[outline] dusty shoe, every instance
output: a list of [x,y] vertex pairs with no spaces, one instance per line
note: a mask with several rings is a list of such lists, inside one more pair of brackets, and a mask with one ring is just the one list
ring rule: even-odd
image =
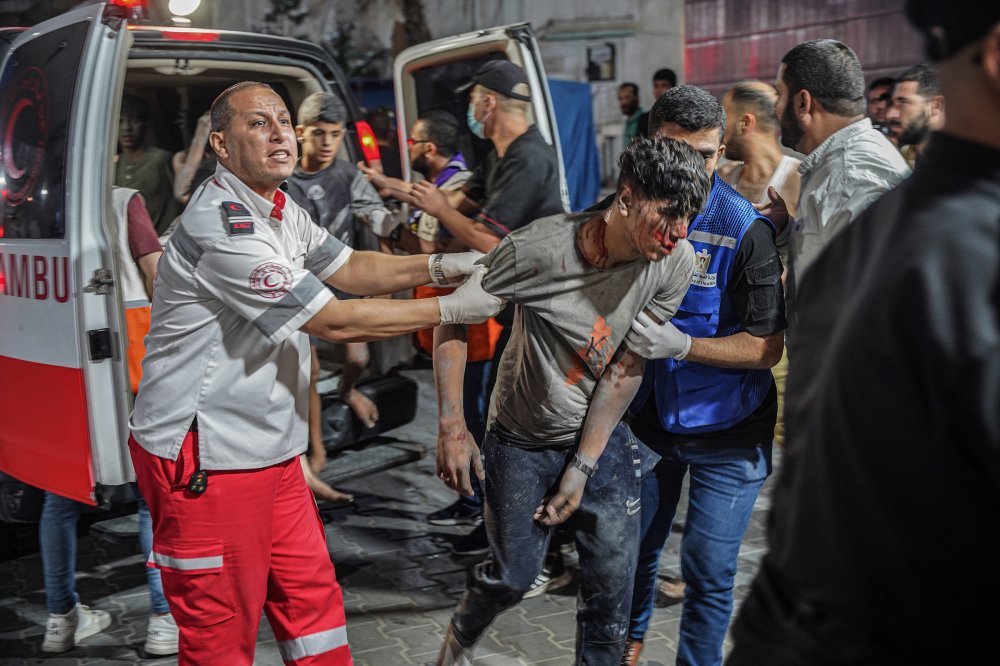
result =
[[454,632],[453,626],[449,623],[448,629],[443,642],[436,662],[436,666],[471,666],[474,654],[475,646],[467,648],[463,647],[459,642]]
[[485,527],[481,523],[468,534],[457,541],[452,547],[452,553],[463,556],[484,554],[489,551],[489,545]]
[[627,638],[626,641],[626,646],[621,661],[621,666],[637,666],[643,647],[643,641]]
[[685,589],[686,585],[682,579],[674,577],[666,577],[657,582],[657,589],[659,593],[665,597],[665,601],[669,604],[680,602],[684,600]]
[[559,589],[569,584],[572,580],[572,573],[566,570],[563,562],[561,558],[556,558],[551,563],[547,561],[541,572],[536,577],[528,591],[523,596],[523,598],[530,598],[538,596],[549,590]]
[[470,525],[477,526],[482,523],[482,507],[472,506],[468,502],[464,502],[460,499],[451,505],[437,511],[433,512],[428,515],[428,522],[433,525],[445,526],[460,525]]
[[104,630],[110,625],[111,619],[107,612],[99,610],[92,610],[88,607],[78,603],[70,612],[60,615],[50,613],[46,626],[45,636],[41,648],[44,653],[59,653],[69,651],[79,642]]
[[146,653],[154,655],[172,655],[178,653],[178,645],[179,631],[172,614],[168,613],[164,615],[154,615],[150,617],[147,628],[147,633],[144,648]]

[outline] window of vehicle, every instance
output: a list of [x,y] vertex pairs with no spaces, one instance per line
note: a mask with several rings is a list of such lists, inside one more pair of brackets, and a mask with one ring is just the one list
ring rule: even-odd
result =
[[89,25],[80,22],[35,38],[14,50],[8,58],[0,77],[0,212],[0,238],[62,239],[65,232],[65,203],[64,188],[70,118],[77,77],[77,65],[81,61]]

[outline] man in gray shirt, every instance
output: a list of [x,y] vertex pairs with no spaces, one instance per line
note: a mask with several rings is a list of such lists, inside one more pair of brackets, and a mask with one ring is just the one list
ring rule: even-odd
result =
[[661,321],[670,319],[687,290],[694,268],[693,250],[685,238],[688,221],[701,209],[710,188],[702,157],[692,148],[678,141],[640,139],[623,152],[617,193],[611,206],[595,213],[557,214],[509,234],[482,262],[490,268],[484,286],[487,292],[517,304],[511,339],[500,361],[498,381],[492,399],[482,459],[462,419],[462,373],[466,352],[460,329],[445,326],[436,332],[435,370],[440,402],[439,475],[451,488],[470,491],[470,462],[484,485],[484,516],[491,551],[486,561],[475,568],[442,647],[438,664],[468,664],[476,643],[496,616],[519,601],[541,569],[552,527],[571,519],[582,573],[577,653],[588,664],[618,664],[623,650],[638,541],[639,486],[644,464],[654,458],[620,421],[640,382],[645,361],[626,347],[636,334],[629,331],[634,317],[642,310]]

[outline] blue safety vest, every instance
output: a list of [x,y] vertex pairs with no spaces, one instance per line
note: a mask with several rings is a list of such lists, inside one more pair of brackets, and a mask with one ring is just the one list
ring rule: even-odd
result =
[[[773,225],[755,210],[751,203],[715,175],[712,188],[704,210],[689,227],[688,239],[695,251],[695,270],[690,287],[672,320],[678,329],[696,338],[725,337],[744,330],[737,316],[728,287],[739,244],[754,221],[761,218],[773,229]],[[679,434],[713,432],[724,430],[744,420],[758,407],[768,392],[771,382],[771,371],[721,368],[688,361],[660,359],[647,363],[642,384],[630,408],[635,415],[653,392],[661,424],[666,431]]]

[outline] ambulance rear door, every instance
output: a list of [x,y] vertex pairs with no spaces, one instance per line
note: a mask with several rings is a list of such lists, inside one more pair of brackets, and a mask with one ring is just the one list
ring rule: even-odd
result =
[[[535,123],[541,134],[557,151],[561,193],[564,209],[569,210],[569,198],[554,109],[538,45],[530,23],[520,23],[471,32],[422,43],[406,49],[395,58],[393,70],[399,140],[404,177],[410,179],[410,165],[407,153],[407,141],[409,129],[420,114],[433,110],[448,110],[464,128],[469,98],[468,93],[455,94],[454,89],[467,82],[478,67],[490,60],[507,59],[524,68],[531,88],[532,104],[530,121]],[[459,142],[462,152],[473,168],[490,147],[490,143],[473,137],[467,130]]]
[[90,504],[96,504],[95,488],[119,485],[134,478],[125,445],[131,396],[122,351],[122,302],[116,291],[115,248],[105,239],[115,237],[109,225],[110,182],[121,91],[129,42],[122,8],[101,4],[77,9],[23,31],[3,52],[0,79],[0,342],[0,470],[29,484]]

